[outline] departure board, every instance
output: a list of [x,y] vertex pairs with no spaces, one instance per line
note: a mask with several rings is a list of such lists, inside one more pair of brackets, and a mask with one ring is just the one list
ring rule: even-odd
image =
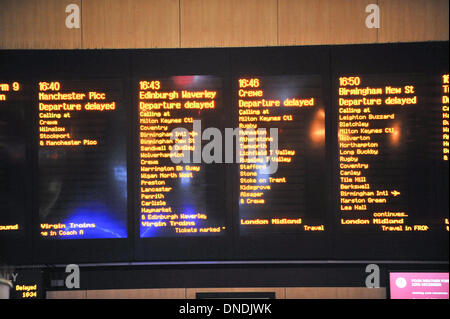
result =
[[222,161],[222,155],[205,164],[203,133],[211,126],[218,130],[223,126],[220,112],[224,112],[222,104],[222,78],[203,75],[201,76],[177,76],[161,79],[142,79],[139,83],[139,130],[140,152],[140,234],[141,238],[164,236],[194,236],[219,235],[227,230],[223,202],[220,197],[224,194],[224,182],[219,165]]
[[26,91],[21,81],[2,81],[0,78],[0,236],[10,234],[16,234],[21,233],[25,226],[26,210],[29,206],[27,202],[26,190],[29,183],[29,175],[27,172],[27,138],[29,130],[27,123],[28,104]]
[[37,109],[38,113],[39,177],[39,214],[40,236],[44,238],[69,239],[96,238],[127,238],[127,179],[125,130],[126,116],[121,80],[71,80],[69,81],[41,81],[37,83],[38,95]]
[[448,261],[449,199],[449,75],[448,42],[394,44],[290,47],[133,50],[82,50],[0,51],[0,261],[11,264],[83,262],[287,261],[310,260]]
[[325,195],[325,107],[322,97],[322,80],[320,75],[313,76],[272,76],[240,78],[238,82],[239,142],[240,147],[239,160],[239,216],[241,233],[262,232],[322,232],[326,231],[325,220],[325,207],[323,199]]
[[441,187],[442,162],[448,162],[448,141],[445,132],[449,128],[445,113],[444,83],[448,75],[434,76],[422,76],[418,74],[394,74],[389,76],[373,75],[339,76],[338,102],[339,108],[338,128],[339,149],[340,217],[341,225],[347,230],[355,230],[390,232],[425,232],[435,229],[445,228],[446,214],[443,204],[437,197]]
[[448,75],[448,45],[418,44],[388,45],[341,47],[332,50],[332,73],[333,97],[332,102],[333,124],[333,180],[336,202],[334,211],[336,223],[334,237],[338,239],[333,247],[337,258],[381,258],[386,259],[443,260],[448,259],[448,165],[447,116],[448,103],[446,83]]
[[39,270],[23,270],[16,272],[16,276],[10,293],[11,293],[10,299],[43,299],[45,296],[44,287],[43,272]]

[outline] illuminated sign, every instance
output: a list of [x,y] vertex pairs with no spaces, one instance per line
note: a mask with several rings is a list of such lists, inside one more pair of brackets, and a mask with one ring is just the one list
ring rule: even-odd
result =
[[449,95],[448,42],[440,43],[258,48],[127,50],[0,51],[0,258],[11,264],[66,262],[74,255],[75,263],[133,261],[346,259],[363,260],[448,260],[448,218]]
[[76,239],[87,238],[127,238],[127,182],[125,136],[125,124],[126,114],[122,94],[122,83],[118,81],[96,81],[42,81],[38,83],[38,102],[39,186],[40,203],[39,210],[39,219],[40,235],[44,238]]
[[13,280],[13,287],[10,294],[11,299],[39,299],[43,298],[43,275],[42,271],[38,270],[21,270],[17,271]]
[[[201,132],[194,131],[193,122],[200,119],[203,124],[221,125],[217,120],[222,109],[222,79],[210,76],[175,76],[170,78],[142,80],[139,83],[139,148],[140,160],[140,234],[141,238],[163,236],[216,235],[226,231],[224,211],[220,198],[224,193],[220,170],[216,165],[202,165],[201,161],[195,161],[191,158],[196,151],[201,148],[201,144],[196,145],[192,140],[200,138]],[[171,130],[185,128],[184,132],[174,135]],[[176,142],[183,138],[189,143],[185,145]],[[180,157],[187,157],[182,162]]]
[[449,299],[449,273],[408,273],[410,272],[402,273],[392,272],[389,274],[390,290],[390,299]]
[[[441,85],[439,77],[420,75],[405,75],[397,74],[388,76],[378,75],[356,75],[340,76],[338,80],[338,122],[339,222],[345,230],[366,228],[377,229],[382,232],[428,232],[433,228],[438,229],[445,213],[439,210],[436,201],[427,200],[433,197],[433,176],[438,177],[436,167],[442,157],[442,141],[442,129],[445,137],[445,124],[449,123],[440,112],[446,108],[440,104],[441,98],[438,89]],[[442,100],[445,104],[445,95]],[[445,81],[443,87],[445,93]]]
[[[239,219],[242,232],[322,232],[326,230],[325,222],[325,208],[321,199],[325,196],[325,106],[321,96],[321,76],[273,76],[271,77],[251,77],[239,79],[237,96],[240,152],[239,157]],[[273,169],[268,165],[274,162]]]
[[19,233],[25,227],[25,209],[26,211],[25,194],[29,176],[26,170],[26,161],[27,157],[26,146],[27,133],[26,129],[27,125],[27,120],[26,116],[27,110],[26,96],[27,92],[24,93],[23,86],[19,81],[2,81],[0,78],[0,236],[4,234]]

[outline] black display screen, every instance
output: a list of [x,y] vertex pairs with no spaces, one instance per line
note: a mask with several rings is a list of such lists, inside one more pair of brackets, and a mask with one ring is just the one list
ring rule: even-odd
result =
[[[140,186],[140,238],[166,236],[198,236],[219,235],[226,231],[226,219],[224,203],[225,185],[223,170],[220,166],[222,162],[222,152],[216,149],[216,154],[209,152],[207,140],[217,138],[216,142],[221,145],[221,133],[224,127],[223,118],[219,114],[224,112],[223,105],[222,78],[213,76],[202,75],[198,76],[178,76],[162,79],[140,80],[139,85],[139,96]],[[212,138],[203,133],[209,128],[218,136]],[[203,163],[207,156],[212,158],[207,164]],[[179,130],[178,134],[173,130]]]
[[68,51],[0,51],[0,262],[21,263],[148,261],[357,260],[403,260],[448,261],[448,201],[449,111],[448,42],[400,44],[257,48]]
[[333,52],[332,62],[333,100],[333,123],[335,138],[334,188],[336,192],[336,237],[340,239],[335,244],[335,256],[349,258],[382,258],[426,260],[433,259],[437,260],[448,259],[448,115],[448,46],[442,46],[410,44],[409,45],[341,47]]
[[[339,111],[338,122],[340,201],[340,221],[343,229],[347,231],[378,232],[419,232],[423,233],[443,230],[448,219],[448,201],[441,195],[448,192],[448,184],[442,178],[448,170],[448,110],[448,96],[444,92],[448,75],[393,74],[395,75],[364,75],[339,78]],[[354,85],[347,84],[352,80],[356,81]]]
[[23,232],[26,222],[26,190],[29,176],[27,170],[27,143],[29,126],[27,128],[27,98],[23,84],[18,81],[4,81],[0,80],[0,213],[0,236],[8,234],[17,234]]
[[238,101],[239,111],[239,128],[241,132],[239,139],[240,150],[239,175],[239,221],[241,234],[251,233],[320,232],[326,231],[325,223],[326,219],[325,190],[326,183],[325,174],[325,105],[322,95],[322,79],[320,75],[302,76],[272,76],[245,78],[239,79]]

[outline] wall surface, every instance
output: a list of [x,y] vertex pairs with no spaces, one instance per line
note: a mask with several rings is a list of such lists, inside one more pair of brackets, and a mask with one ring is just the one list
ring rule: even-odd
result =
[[130,298],[137,299],[196,299],[196,293],[213,292],[226,293],[255,292],[274,292],[277,299],[386,299],[386,288],[381,288],[375,289],[350,287],[328,288],[303,288],[220,288],[198,289],[194,288],[190,289],[135,289],[113,290],[88,290],[66,291],[51,291],[47,292],[47,299],[126,299]]
[[[214,47],[268,46],[369,43],[437,41],[449,41],[449,0],[0,0],[0,49],[70,49]],[[81,21],[80,28],[67,29],[65,22],[67,15],[65,7],[70,4],[76,4],[80,7]],[[371,3],[380,5],[380,28],[367,29],[365,21],[368,15],[365,8]]]

